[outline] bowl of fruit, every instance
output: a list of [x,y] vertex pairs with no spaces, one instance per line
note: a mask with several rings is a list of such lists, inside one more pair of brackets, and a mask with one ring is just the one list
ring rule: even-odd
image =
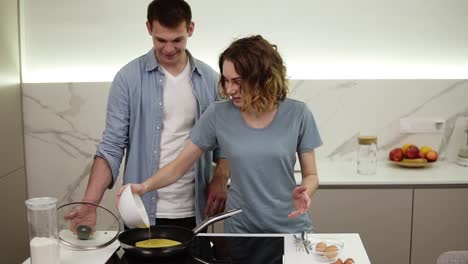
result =
[[429,166],[433,163],[438,160],[438,153],[430,147],[425,145],[420,148],[413,144],[406,144],[401,147],[392,149],[389,154],[389,160],[393,163],[403,167],[414,168],[419,168]]

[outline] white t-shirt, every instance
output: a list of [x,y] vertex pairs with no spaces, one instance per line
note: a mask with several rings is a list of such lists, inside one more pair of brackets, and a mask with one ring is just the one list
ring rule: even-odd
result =
[[[192,88],[192,83],[190,77],[190,65],[188,62],[183,71],[175,77],[163,68],[166,78],[164,86],[164,106],[163,127],[161,137],[160,168],[174,160],[182,150],[189,138],[189,133],[195,123],[197,107],[197,101]],[[194,199],[195,195],[194,182],[195,172],[193,166],[186,174],[175,183],[164,188],[158,190],[156,218],[182,218],[195,216],[195,203]]]

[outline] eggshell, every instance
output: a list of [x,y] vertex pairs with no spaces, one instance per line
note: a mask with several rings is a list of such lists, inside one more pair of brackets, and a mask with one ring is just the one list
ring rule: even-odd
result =
[[335,258],[338,254],[338,248],[334,245],[330,245],[332,246],[328,246],[325,250],[325,253],[328,259],[330,259],[330,260]]
[[317,243],[316,248],[315,246],[316,252],[324,252],[327,247],[326,243],[322,242],[318,242],[320,243]]

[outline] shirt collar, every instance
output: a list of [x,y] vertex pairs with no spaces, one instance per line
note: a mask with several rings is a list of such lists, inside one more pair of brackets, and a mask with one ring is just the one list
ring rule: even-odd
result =
[[[146,59],[146,71],[152,71],[159,67],[160,66],[156,58],[154,47],[145,55]],[[191,69],[192,73],[196,72],[201,75],[202,75],[202,71],[198,61],[194,59],[190,52],[187,49],[186,52],[188,56]]]

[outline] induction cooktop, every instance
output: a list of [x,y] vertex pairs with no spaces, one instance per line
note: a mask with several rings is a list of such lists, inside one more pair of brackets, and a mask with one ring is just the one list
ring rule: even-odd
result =
[[152,264],[156,263],[186,264],[204,263],[211,264],[223,263],[242,264],[282,264],[284,252],[284,238],[281,236],[260,236],[256,237],[252,236],[196,236],[189,250],[185,253],[179,256],[153,259],[135,258],[124,254],[120,256],[115,253],[106,264]]

